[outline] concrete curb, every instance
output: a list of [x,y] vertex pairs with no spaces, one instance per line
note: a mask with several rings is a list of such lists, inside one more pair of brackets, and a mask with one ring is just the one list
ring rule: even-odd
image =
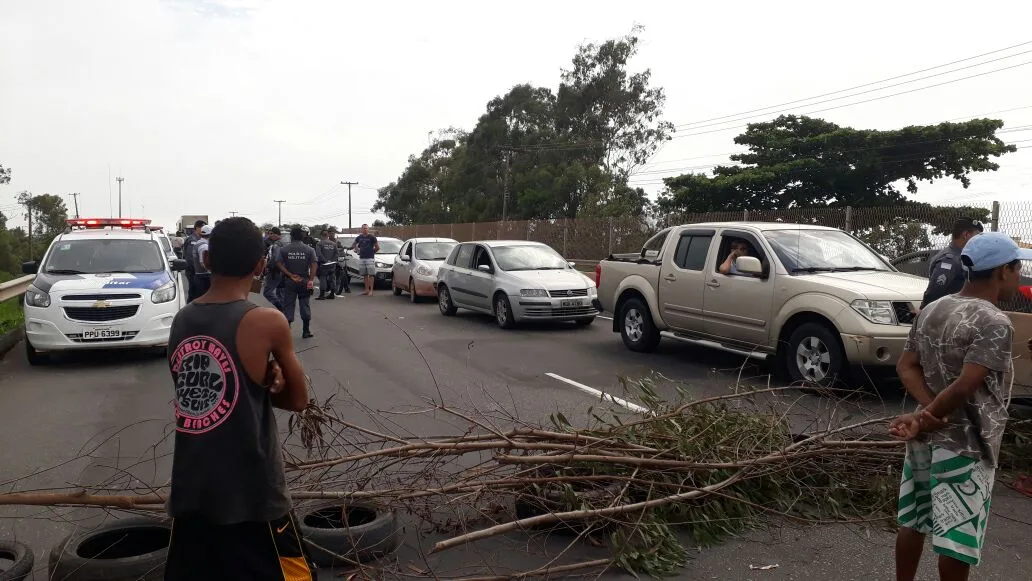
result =
[[20,326],[0,336],[0,358],[6,355],[11,349],[15,347],[24,336],[24,326]]

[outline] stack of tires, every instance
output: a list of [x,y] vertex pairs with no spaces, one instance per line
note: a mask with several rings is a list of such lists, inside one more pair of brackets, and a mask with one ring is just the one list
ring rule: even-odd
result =
[[[132,517],[112,521],[91,530],[74,532],[66,537],[50,551],[48,580],[55,581],[162,581],[171,536],[172,520],[143,517]],[[373,505],[332,500],[301,504],[295,511],[311,562],[320,568],[345,567],[360,562],[367,562],[394,552],[400,544],[402,533],[396,512],[392,510],[385,511]],[[23,581],[32,570],[33,558],[28,548],[18,543],[0,542],[0,557],[14,561],[14,566],[6,571],[0,570],[0,581]]]

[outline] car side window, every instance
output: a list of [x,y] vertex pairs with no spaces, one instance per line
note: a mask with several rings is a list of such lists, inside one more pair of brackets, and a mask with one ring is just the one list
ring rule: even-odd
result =
[[671,230],[669,228],[655,235],[644,244],[642,250],[642,258],[651,259],[658,257]]
[[471,244],[462,244],[458,249],[454,263],[454,267],[467,269],[471,268],[471,262],[475,246]]
[[[732,246],[736,244],[740,246],[743,242],[747,250],[747,255],[759,259],[766,272],[769,263],[762,246],[758,242],[752,235],[744,232],[725,231],[721,233],[720,246],[718,254],[718,259],[714,269],[717,270],[722,262],[726,260],[732,251]],[[730,276],[755,277],[755,275],[749,275],[731,271]]]
[[681,236],[675,251],[674,262],[678,267],[686,270],[703,271],[713,235],[685,234]]
[[478,269],[480,266],[485,265],[489,267],[492,267],[491,259],[487,249],[481,246],[477,246],[474,256],[473,265],[473,269]]
[[406,248],[402,252],[410,258],[413,258],[415,242],[409,242],[411,243],[407,243]]
[[407,243],[403,244],[401,249],[400,250],[399,255],[405,256],[410,254],[408,250],[412,243],[410,242],[405,242]]

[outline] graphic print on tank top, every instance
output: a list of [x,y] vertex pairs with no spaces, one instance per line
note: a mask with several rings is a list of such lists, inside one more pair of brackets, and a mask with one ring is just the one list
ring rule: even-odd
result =
[[239,376],[233,360],[226,348],[217,340],[209,336],[195,336],[186,339],[177,346],[171,357],[170,367],[174,377],[177,431],[193,434],[201,434],[216,428],[228,418],[236,404],[239,394]]

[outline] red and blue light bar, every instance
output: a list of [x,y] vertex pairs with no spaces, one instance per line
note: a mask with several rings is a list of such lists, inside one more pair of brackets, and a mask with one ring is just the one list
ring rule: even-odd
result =
[[141,228],[149,225],[152,220],[146,219],[116,218],[74,218],[65,220],[70,227],[93,228],[116,227],[127,228]]

